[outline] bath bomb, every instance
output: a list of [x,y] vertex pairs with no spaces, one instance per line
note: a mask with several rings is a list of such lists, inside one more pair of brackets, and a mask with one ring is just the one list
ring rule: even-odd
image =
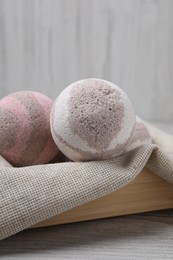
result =
[[50,130],[50,113],[53,103],[51,99],[44,95],[40,93],[29,91],[21,91],[9,95],[0,100],[0,155],[6,159],[10,163],[15,166],[25,166],[46,163],[50,161],[58,152],[58,148],[54,142]]
[[131,142],[126,149],[126,153],[127,152],[136,148],[143,145],[152,144],[152,142],[151,137],[147,128],[140,117],[138,116],[136,116],[136,125],[134,134],[133,138]]
[[69,158],[74,161],[81,161],[96,160],[112,158],[123,153],[126,148],[131,141],[134,133],[136,119],[135,118],[135,114],[133,108],[129,99],[122,89],[110,82],[100,79],[90,78],[92,79],[87,79],[81,80],[70,85],[62,91],[55,101],[51,113],[50,119],[52,136],[61,151]]

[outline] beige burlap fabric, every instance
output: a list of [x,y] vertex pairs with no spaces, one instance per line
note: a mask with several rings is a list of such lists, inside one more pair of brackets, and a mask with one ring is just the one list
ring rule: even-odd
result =
[[144,166],[148,167],[152,171],[173,184],[173,158],[171,158],[173,153],[173,137],[166,134],[148,124],[147,125],[153,140],[153,145],[142,146],[121,156],[111,160],[76,163],[72,162],[59,163],[35,166],[19,168],[14,168],[0,156],[0,240],[27,228],[39,222],[54,216],[75,207],[115,191],[126,185],[130,182],[140,173]]

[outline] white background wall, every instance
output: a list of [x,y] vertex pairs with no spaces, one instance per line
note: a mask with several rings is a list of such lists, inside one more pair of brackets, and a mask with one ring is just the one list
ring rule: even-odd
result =
[[173,121],[173,5],[173,0],[0,0],[0,97],[12,92],[24,89],[35,90],[46,94],[54,98],[70,83],[83,78],[96,77],[107,79],[119,85],[129,96],[138,114],[144,118],[165,121]]

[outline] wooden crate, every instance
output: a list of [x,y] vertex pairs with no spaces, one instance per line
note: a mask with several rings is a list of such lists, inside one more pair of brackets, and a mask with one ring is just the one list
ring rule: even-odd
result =
[[132,182],[121,189],[111,194],[70,210],[38,224],[32,227],[40,227],[60,224],[96,219],[105,218],[115,216],[125,215],[129,214],[136,213],[151,211],[163,209],[173,208],[173,185],[165,181],[161,178],[154,174],[150,171],[145,168],[143,170]]

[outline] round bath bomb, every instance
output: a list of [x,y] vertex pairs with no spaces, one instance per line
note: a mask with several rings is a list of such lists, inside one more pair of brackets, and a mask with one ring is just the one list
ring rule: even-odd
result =
[[136,148],[143,145],[152,144],[152,142],[151,137],[147,128],[143,122],[140,118],[141,117],[136,116],[136,125],[134,134],[133,138],[131,142],[126,149],[126,153],[127,152]]
[[135,122],[136,122],[134,110],[126,94],[117,86],[110,82],[100,79],[90,78],[92,79],[87,79],[81,80],[70,85],[61,92],[54,103],[51,113],[51,117],[50,119],[52,136],[61,151],[69,158],[74,161],[82,161],[112,158],[123,153],[126,148],[132,139],[135,127]]
[[4,157],[8,162],[15,166],[26,166],[30,165],[46,163],[50,161],[59,151],[57,147],[52,138],[50,130],[50,113],[53,103],[51,99],[44,95],[40,93],[29,91],[20,91],[7,96],[0,100],[0,155]]

